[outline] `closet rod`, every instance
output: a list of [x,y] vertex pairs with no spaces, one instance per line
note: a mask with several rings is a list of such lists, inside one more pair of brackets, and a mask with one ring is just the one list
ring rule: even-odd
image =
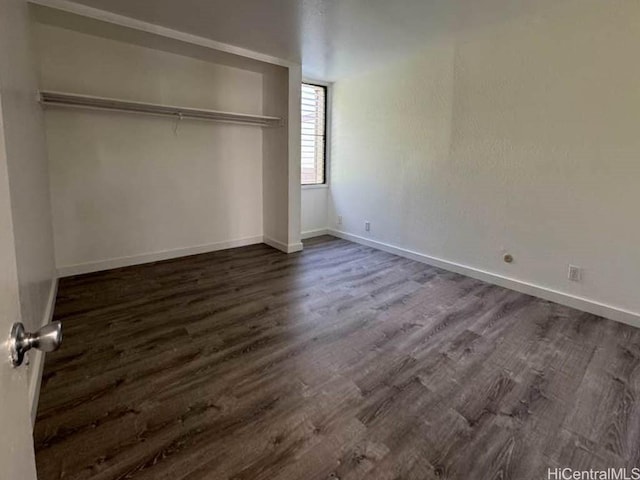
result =
[[74,108],[144,114],[162,116],[169,116],[174,118],[203,120],[268,127],[277,127],[283,124],[282,119],[278,117],[245,114],[190,108],[121,100],[84,95],[47,91],[39,91],[39,102],[45,107],[55,107]]

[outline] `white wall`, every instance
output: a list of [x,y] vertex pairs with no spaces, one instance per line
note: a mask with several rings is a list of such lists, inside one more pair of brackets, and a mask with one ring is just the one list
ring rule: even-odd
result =
[[[640,4],[634,1],[606,2],[594,0],[558,2],[553,9],[536,16],[514,14],[509,20],[479,29],[463,29],[434,41],[418,56],[384,69],[337,82],[334,87],[333,134],[330,225],[336,229],[336,215],[344,217],[341,231],[448,261],[633,312],[640,312],[640,249],[640,222],[636,221],[640,195],[640,132],[640,64],[635,60],[640,39]],[[568,263],[584,267],[582,283],[567,281]],[[511,266],[501,260],[505,250],[515,255]],[[364,221],[371,221],[371,232],[364,232]]]
[[287,127],[286,132],[288,143],[287,159],[288,181],[287,187],[288,191],[288,206],[287,210],[288,230],[288,239],[287,252],[301,251],[303,247],[301,240],[301,190],[300,186],[301,180],[301,100],[302,66],[291,66],[287,72],[288,80]]
[[328,187],[323,186],[319,187],[313,187],[302,187],[301,194],[301,203],[302,215],[301,226],[303,238],[311,236],[315,234],[325,234],[328,227]]
[[[288,220],[287,215],[281,215],[288,210],[288,140],[282,129],[270,129],[263,132],[263,154],[264,158],[263,169],[263,231],[266,242],[277,248],[286,249],[288,242]],[[284,70],[274,75],[265,76],[263,80],[263,109],[271,115],[286,118],[287,114],[288,88],[288,74]]]
[[[111,113],[50,109],[45,114],[50,163],[53,212],[57,264],[62,271],[69,273],[130,263],[133,257],[141,261],[157,258],[153,254],[168,252],[167,256],[261,241],[263,230],[263,130],[256,127],[184,120],[178,125],[171,119]],[[150,48],[142,42],[125,42],[103,35],[91,35],[44,22],[37,24],[42,89],[245,113],[263,114],[263,81],[273,75],[258,68],[240,68],[208,60],[201,55],[186,55],[158,48]]]
[[291,253],[302,250],[301,236],[300,157],[300,115],[301,67],[295,66],[286,69],[281,69],[270,75],[264,75],[264,110],[266,114],[284,118],[284,127],[280,129],[266,129],[263,133],[263,220],[264,242],[287,253]]

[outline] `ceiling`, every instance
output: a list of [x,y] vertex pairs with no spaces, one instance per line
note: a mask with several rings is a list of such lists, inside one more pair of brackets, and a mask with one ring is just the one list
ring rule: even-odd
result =
[[545,7],[564,0],[279,0],[73,0],[82,4],[244,48],[290,61],[302,62],[304,75],[311,79],[332,81],[415,52],[434,36],[455,27],[471,24],[476,26],[505,19],[510,16],[542,12]]

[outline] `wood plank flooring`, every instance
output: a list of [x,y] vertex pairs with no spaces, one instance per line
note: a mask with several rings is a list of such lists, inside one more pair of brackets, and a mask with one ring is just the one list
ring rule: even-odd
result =
[[640,330],[333,237],[324,237],[306,242],[304,252],[286,256],[265,244],[64,279],[60,283],[54,318],[63,322],[65,339],[61,350],[47,356],[35,433],[39,479],[229,479],[240,480],[467,479],[547,479],[547,468],[568,467],[579,469],[640,466]]

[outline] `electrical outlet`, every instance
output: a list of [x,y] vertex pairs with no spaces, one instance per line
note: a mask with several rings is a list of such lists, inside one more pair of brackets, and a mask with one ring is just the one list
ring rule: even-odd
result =
[[581,267],[573,265],[569,265],[568,268],[568,279],[575,282],[580,282],[582,277]]
[[341,215],[337,217],[337,225],[342,225],[343,221],[342,217]]
[[368,231],[366,232],[370,231],[370,222],[366,221],[368,222],[365,222],[365,231]]

